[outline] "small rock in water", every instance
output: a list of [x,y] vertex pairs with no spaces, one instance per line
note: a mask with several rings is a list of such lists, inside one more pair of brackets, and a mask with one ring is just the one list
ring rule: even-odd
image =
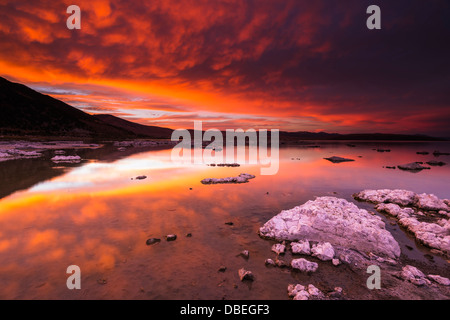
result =
[[232,226],[234,223],[232,222],[227,222],[224,224]]
[[147,176],[143,175],[139,176],[138,176],[134,179],[138,180],[142,180],[147,178]]
[[240,268],[242,269],[239,269],[238,273],[241,281],[247,280],[252,281],[254,280],[254,276],[252,272],[244,269],[245,268]]
[[167,241],[175,241],[177,238],[178,237],[174,234],[169,234],[171,235],[167,235],[166,238]]
[[218,272],[225,272],[227,268],[226,266],[220,266],[220,269],[219,267]]
[[192,237],[192,234],[191,233],[187,233],[186,236],[187,237]]
[[148,245],[152,245],[160,242],[161,240],[157,238],[151,238],[147,240],[146,243]]
[[450,155],[450,153],[437,151],[434,151],[433,154],[434,156],[449,155]]

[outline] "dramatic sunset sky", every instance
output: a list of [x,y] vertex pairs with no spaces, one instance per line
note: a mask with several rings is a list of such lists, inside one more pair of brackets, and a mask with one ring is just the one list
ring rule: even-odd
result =
[[[290,131],[367,132],[416,133],[450,137],[450,2],[446,0],[401,0],[389,1],[369,0],[118,0],[39,0],[0,0],[0,75],[12,81],[23,83],[43,93],[49,94],[89,113],[110,113],[139,123],[177,128],[193,128],[193,120],[204,120],[204,128],[277,128]],[[366,9],[371,3],[381,7],[382,30],[368,30]],[[73,3],[81,7],[81,30],[67,30],[67,7]]]

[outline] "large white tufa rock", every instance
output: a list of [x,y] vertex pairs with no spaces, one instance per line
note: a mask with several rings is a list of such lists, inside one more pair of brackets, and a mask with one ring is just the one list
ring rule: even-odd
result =
[[333,197],[320,197],[313,201],[309,201],[302,205],[289,210],[284,210],[264,224],[264,226],[260,228],[259,232],[262,237],[272,238],[280,241],[284,240],[295,241],[307,239],[311,241],[322,242],[328,242],[334,246],[339,246],[356,250],[362,252],[372,252],[376,254],[396,258],[400,257],[400,247],[389,231],[385,230],[385,225],[381,218],[371,214],[344,199],[340,199]]
[[431,211],[450,211],[450,209],[446,203],[433,194],[428,194],[422,193],[424,194],[417,194],[416,197],[416,201],[415,206],[419,208],[420,209]]

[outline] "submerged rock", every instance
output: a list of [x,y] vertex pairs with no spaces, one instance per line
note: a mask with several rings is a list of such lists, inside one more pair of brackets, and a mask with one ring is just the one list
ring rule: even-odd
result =
[[348,162],[355,161],[354,159],[349,159],[341,157],[335,156],[331,156],[333,157],[324,158],[324,159],[334,163]]
[[382,256],[387,256],[391,258],[398,258],[400,255],[400,247],[389,231],[385,230],[385,225],[380,217],[372,215],[368,212],[345,200],[333,197],[320,197],[313,201],[309,201],[302,205],[289,210],[284,210],[264,224],[259,231],[260,236],[281,241],[286,240],[290,241],[307,240],[321,242],[328,242],[333,246],[339,246],[356,250],[362,252],[372,252]]

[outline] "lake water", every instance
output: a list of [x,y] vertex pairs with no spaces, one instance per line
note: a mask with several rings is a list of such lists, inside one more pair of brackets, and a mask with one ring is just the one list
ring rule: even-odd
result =
[[[450,198],[450,165],[438,166],[417,173],[382,168],[411,162],[437,160],[450,163],[450,156],[434,157],[431,153],[435,150],[450,152],[450,143],[443,142],[351,142],[355,147],[348,146],[348,142],[321,142],[319,148],[309,148],[300,145],[280,148],[280,168],[276,175],[262,176],[259,165],[243,165],[237,168],[173,163],[170,157],[171,149],[147,151],[133,154],[114,152],[112,147],[95,150],[77,150],[84,160],[81,164],[64,166],[51,163],[50,154],[43,158],[0,162],[1,187],[0,212],[0,299],[288,299],[286,288],[289,283],[312,283],[321,288],[343,287],[352,299],[379,297],[365,288],[366,275],[355,275],[347,270],[324,265],[313,275],[293,273],[286,269],[266,268],[264,259],[276,257],[270,249],[273,242],[261,239],[256,232],[264,223],[282,210],[291,208],[323,195],[340,197],[356,203],[360,207],[374,211],[372,205],[354,201],[351,194],[366,189],[399,188],[421,193],[432,193],[441,198]],[[429,259],[430,252],[397,226],[386,223],[386,228],[392,232],[402,248],[402,259],[415,262],[444,276],[450,276],[448,262],[436,255]],[[201,179],[236,176],[243,172],[253,174],[255,178],[244,184],[202,185]],[[81,290],[68,290],[66,268],[77,264],[81,270]],[[251,283],[240,283],[237,271],[243,267],[254,272],[256,279]],[[323,159],[334,155],[354,159],[356,161],[336,164]],[[145,241],[150,238],[161,238],[161,243],[148,246]],[[167,242],[163,237],[169,234],[177,234],[177,241]],[[238,254],[247,249],[250,254],[248,261]],[[429,151],[430,155],[417,155],[416,151]],[[390,149],[390,152],[376,152],[377,148]],[[226,266],[226,272],[218,272],[219,266]],[[146,174],[145,180],[131,179]]]

